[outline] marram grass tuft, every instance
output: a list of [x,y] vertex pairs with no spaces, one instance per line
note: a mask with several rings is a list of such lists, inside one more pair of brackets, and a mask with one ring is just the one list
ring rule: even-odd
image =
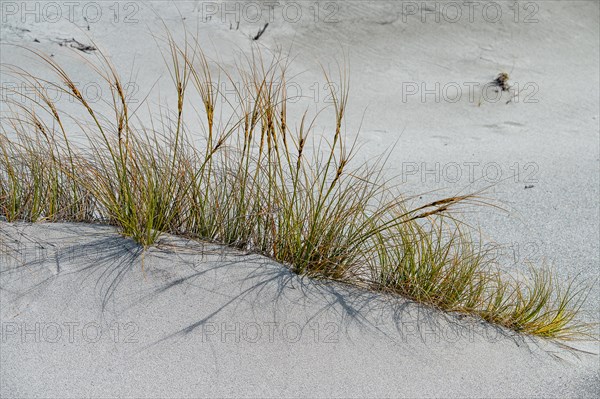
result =
[[[522,333],[544,337],[566,339],[586,336],[590,326],[575,321],[587,291],[571,282],[560,284],[547,269],[532,269],[528,276],[517,278],[501,271],[451,212],[458,205],[479,201],[473,196],[450,197],[411,210],[395,186],[383,176],[385,154],[367,164],[354,164],[355,146],[347,143],[342,127],[347,108],[349,87],[345,68],[339,69],[340,92],[332,91],[331,126],[325,137],[318,138],[313,129],[317,119],[305,113],[289,118],[286,83],[288,60],[277,54],[268,61],[258,52],[246,57],[233,73],[208,59],[195,39],[179,44],[167,34],[165,56],[177,101],[172,107],[162,107],[144,122],[137,115],[140,105],[132,107],[124,81],[107,56],[100,52],[95,62],[88,62],[89,70],[108,89],[100,104],[88,101],[79,86],[54,59],[36,51],[30,50],[55,77],[50,81],[16,66],[2,65],[3,73],[10,74],[32,90],[3,98],[2,131],[0,138],[0,215],[7,220],[101,222],[113,225],[144,247],[152,245],[163,232],[220,243],[259,253],[287,265],[295,272],[317,278],[337,280],[380,291],[391,292],[451,312],[468,314]],[[65,113],[47,92],[50,87],[81,109],[79,113]],[[244,87],[233,96],[219,90],[221,77],[236,87]],[[69,137],[83,133],[85,139],[79,144]],[[199,118],[198,128],[187,120]]]

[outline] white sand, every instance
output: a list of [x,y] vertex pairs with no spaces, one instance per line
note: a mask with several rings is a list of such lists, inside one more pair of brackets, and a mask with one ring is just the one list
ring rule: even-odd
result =
[[[177,397],[210,396],[592,396],[600,391],[599,356],[575,356],[546,343],[538,345],[490,333],[490,328],[452,319],[364,294],[358,295],[338,286],[319,286],[291,275],[274,263],[235,254],[201,256],[198,248],[179,254],[154,250],[146,255],[143,276],[139,259],[124,268],[133,247],[108,228],[66,225],[0,225],[3,247],[23,247],[31,251],[18,259],[28,264],[13,271],[17,261],[2,257],[0,396],[80,397],[85,396]],[[595,1],[537,2],[536,23],[524,21],[531,9],[521,9],[516,23],[509,2],[497,2],[503,13],[498,23],[491,23],[493,9],[484,16],[479,5],[470,23],[466,6],[458,23],[446,22],[455,15],[449,8],[437,24],[433,13],[422,24],[420,4],[357,1],[322,7],[315,22],[313,2],[299,2],[275,7],[272,20],[258,43],[265,49],[290,48],[296,58],[294,82],[315,109],[324,105],[326,93],[317,62],[333,69],[346,51],[351,73],[351,93],[347,127],[350,136],[357,130],[364,112],[359,158],[370,158],[398,143],[390,159],[390,174],[400,174],[407,194],[440,190],[422,197],[423,201],[442,195],[474,190],[494,183],[499,170],[503,179],[488,190],[488,197],[501,202],[508,212],[472,208],[464,217],[482,227],[483,238],[506,245],[503,257],[506,267],[520,267],[527,260],[552,263],[562,277],[577,275],[591,282],[598,280],[600,230],[599,65],[599,6]],[[126,74],[133,68],[140,100],[157,80],[163,99],[172,100],[167,72],[147,29],[160,33],[159,15],[176,36],[183,34],[180,12],[191,31],[198,32],[209,53],[232,67],[236,50],[250,51],[252,36],[270,15],[264,4],[261,21],[253,22],[252,5],[239,8],[240,29],[220,4],[194,2],[134,3],[139,9],[122,7],[115,18],[113,3],[103,3],[101,15],[87,28],[82,8],[74,10],[74,23],[54,20],[52,9],[41,2],[35,16],[1,3],[1,62],[36,68],[22,50],[5,44],[29,45],[51,54],[84,82],[94,85],[78,57],[56,43],[57,37],[89,43],[88,33]],[[469,99],[468,85],[487,83],[502,71],[509,72],[512,84],[520,86],[519,102],[485,101],[478,107],[479,89]],[[598,321],[600,291],[596,283],[585,306],[585,319]],[[87,323],[100,323],[103,335],[98,343],[92,343],[95,324],[83,336],[82,329]],[[236,333],[221,335],[223,323],[239,323],[239,342]],[[52,343],[53,323],[58,323],[64,336]],[[20,335],[24,327],[31,328],[39,322],[40,334]],[[135,325],[137,342],[122,342]],[[438,82],[438,102],[433,93],[421,98],[423,87],[434,91]],[[292,23],[294,6],[302,10],[302,19]],[[73,343],[67,338],[69,322],[75,322]],[[262,336],[253,343],[252,329],[260,325]],[[424,338],[411,334],[415,325],[423,327]],[[326,342],[327,333],[337,330],[336,342]],[[10,77],[0,76],[4,89],[12,84]],[[299,342],[294,342],[296,328],[304,326]],[[268,335],[270,322],[276,323],[273,340]],[[597,342],[582,346],[598,353]],[[206,13],[214,15],[209,22],[198,22]],[[95,20],[91,5],[87,10],[88,20]],[[338,23],[325,22],[330,11]],[[552,351],[565,361],[556,361],[547,351]],[[111,285],[124,270],[119,286]],[[463,94],[454,102],[456,86]],[[462,333],[457,340],[450,325]],[[280,335],[287,322],[288,337]],[[115,343],[115,325],[120,329]]]

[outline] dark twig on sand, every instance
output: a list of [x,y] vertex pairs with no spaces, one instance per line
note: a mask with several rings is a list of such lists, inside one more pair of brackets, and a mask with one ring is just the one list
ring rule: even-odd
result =
[[90,53],[97,50],[97,48],[91,45],[87,45],[80,42],[73,38],[71,39],[59,39],[58,43],[59,43],[60,46],[64,46],[68,44],[71,46],[69,47],[71,47],[86,53]]
[[254,42],[255,41],[259,39],[263,34],[266,30],[269,24],[270,23],[266,23],[262,29],[259,29],[258,33],[253,37]]

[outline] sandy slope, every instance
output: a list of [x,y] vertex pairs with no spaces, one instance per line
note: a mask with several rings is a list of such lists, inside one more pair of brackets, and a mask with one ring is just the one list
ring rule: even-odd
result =
[[143,256],[143,273],[138,247],[106,227],[67,224],[23,225],[2,224],[2,230],[12,238],[4,241],[14,258],[3,257],[2,284],[2,395],[6,397],[262,397],[331,396],[342,397],[451,396],[487,397],[496,396],[560,397],[591,396],[598,388],[595,355],[578,357],[551,344],[526,340],[473,320],[461,320],[399,300],[352,290],[336,284],[322,284],[293,276],[285,268],[266,259],[168,237]]
[[[540,351],[508,339],[462,338],[454,343],[446,336],[438,341],[402,338],[408,327],[395,329],[396,322],[411,323],[417,319],[412,312],[389,315],[393,308],[381,305],[381,300],[347,295],[342,288],[304,285],[274,264],[236,259],[232,267],[212,257],[209,263],[193,261],[199,255],[169,255],[156,251],[146,257],[144,279],[137,259],[112,297],[107,297],[119,263],[128,260],[127,244],[103,228],[60,226],[16,227],[52,246],[67,241],[79,255],[87,246],[108,251],[104,258],[60,260],[66,267],[55,276],[55,260],[49,258],[22,271],[2,274],[2,323],[26,323],[104,322],[133,323],[139,328],[137,343],[88,342],[20,343],[21,335],[2,337],[1,396],[129,395],[133,396],[256,395],[320,396],[535,396],[590,395],[599,390],[598,357],[587,357],[566,363],[554,361]],[[494,185],[487,191],[490,198],[501,201],[507,212],[473,209],[464,216],[481,226],[486,238],[505,245],[503,256],[507,267],[520,267],[527,260],[551,262],[562,276],[578,274],[591,282],[598,279],[600,229],[599,126],[599,9],[597,1],[536,2],[537,8],[521,9],[516,21],[509,2],[498,2],[503,16],[495,23],[477,7],[471,23],[464,7],[457,23],[445,21],[454,15],[439,2],[439,24],[435,20],[436,2],[415,10],[403,3],[354,1],[336,4],[320,3],[318,17],[312,2],[283,3],[275,8],[269,26],[257,43],[262,49],[290,48],[295,61],[293,82],[307,102],[298,102],[299,109],[326,106],[326,92],[317,62],[332,70],[346,53],[351,77],[351,103],[346,126],[351,137],[362,121],[360,158],[369,158],[398,143],[390,159],[390,173],[399,174],[407,193],[441,190],[421,199]],[[28,17],[1,4],[1,61],[37,69],[23,50],[5,44],[26,44],[51,54],[84,82],[94,85],[76,53],[90,59],[94,56],[67,50],[56,42],[70,37],[87,44],[93,38],[126,74],[133,70],[135,95],[142,99],[155,82],[165,102],[173,99],[167,73],[148,30],[160,33],[161,20],[180,38],[183,22],[206,43],[207,52],[232,68],[236,52],[251,50],[251,39],[270,17],[265,4],[259,17],[252,6],[240,4],[238,15],[226,13],[222,5],[200,2],[150,2],[114,12],[113,3],[101,3],[100,14],[74,12],[72,21],[57,20],[42,3],[37,15]],[[324,336],[326,322],[336,322],[340,332],[338,343],[315,342],[305,331],[297,344],[284,340],[232,343],[231,339],[204,343],[198,328],[184,334],[174,334],[226,306],[207,321],[216,323],[293,322],[303,326],[315,313]],[[484,101],[478,106],[482,86],[502,71],[510,72],[512,83],[520,88],[519,101]],[[586,318],[598,321],[600,293],[596,284],[586,305]],[[24,245],[36,246],[4,223],[1,230]],[[199,272],[198,276],[161,291],[167,283]],[[427,315],[425,323],[449,325],[437,315]],[[23,291],[41,280],[48,280],[33,291]],[[12,84],[9,77],[1,76],[3,89]],[[111,298],[101,312],[102,298]],[[293,9],[302,11],[296,23]],[[434,90],[422,98],[423,89]],[[254,283],[260,287],[243,292]]]

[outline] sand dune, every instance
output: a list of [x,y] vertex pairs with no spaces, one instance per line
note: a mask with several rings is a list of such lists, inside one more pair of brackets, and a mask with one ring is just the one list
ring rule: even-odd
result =
[[[460,19],[446,2],[351,2],[335,3],[282,2],[271,10],[266,2],[233,3],[228,10],[221,2],[162,2],[98,3],[67,16],[68,8],[60,3],[58,11],[42,1],[27,15],[19,2],[2,2],[1,62],[37,68],[21,44],[51,54],[92,89],[80,56],[91,60],[95,51],[79,51],[73,46],[98,46],[108,53],[117,67],[132,74],[135,96],[143,99],[155,83],[165,102],[175,101],[162,58],[150,33],[161,33],[162,21],[176,37],[183,37],[183,24],[205,41],[207,51],[233,69],[236,56],[258,45],[266,52],[282,48],[296,59],[294,83],[315,108],[327,105],[319,63],[334,70],[336,60],[347,59],[351,80],[350,106],[346,128],[350,137],[361,127],[359,157],[371,158],[397,143],[389,163],[390,174],[399,175],[407,194],[426,193],[420,200],[488,187],[487,197],[500,202],[506,210],[472,209],[463,216],[483,231],[485,240],[502,244],[507,251],[500,254],[507,268],[521,268],[528,261],[552,263],[560,277],[579,275],[585,280],[598,282],[600,257],[600,127],[600,42],[598,2],[583,1],[526,3],[516,15],[509,2],[493,2],[495,9],[478,6],[471,17],[463,4]],[[298,277],[284,267],[261,257],[168,236],[146,253],[108,226],[65,224],[0,224],[1,339],[0,396],[6,397],[596,397],[600,392],[598,342],[576,343],[576,347],[596,354],[581,354],[548,342],[521,337],[477,321],[445,314],[403,300]],[[482,87],[503,72],[508,72],[519,96],[482,100]],[[600,292],[596,283],[584,307],[584,320],[599,322]],[[1,76],[2,88],[13,87],[9,77]],[[269,22],[258,41],[250,40]],[[502,11],[496,22],[495,7]]]

